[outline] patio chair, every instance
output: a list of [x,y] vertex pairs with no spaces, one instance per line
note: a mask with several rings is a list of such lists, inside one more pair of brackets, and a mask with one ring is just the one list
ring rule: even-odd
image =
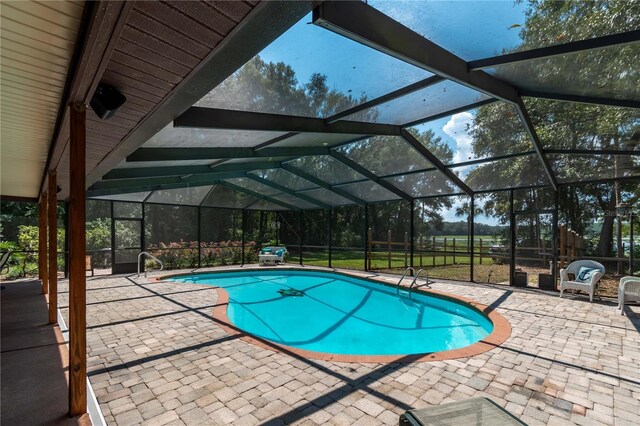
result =
[[259,265],[285,263],[285,257],[288,252],[285,247],[279,246],[268,246],[261,249],[259,253]]
[[640,277],[628,276],[621,278],[619,283],[618,302],[619,302],[618,307],[621,311],[621,315],[624,315],[624,306],[626,302],[633,301],[640,303]]
[[[560,297],[562,297],[563,291],[567,289],[572,289],[585,291],[589,294],[590,302],[592,302],[598,283],[605,271],[604,265],[591,260],[579,260],[570,264],[565,268],[560,270]],[[573,279],[570,278],[569,274],[575,275]]]

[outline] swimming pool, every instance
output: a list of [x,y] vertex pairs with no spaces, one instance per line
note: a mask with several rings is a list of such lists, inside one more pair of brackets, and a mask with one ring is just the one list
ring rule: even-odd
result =
[[398,295],[395,288],[381,284],[340,274],[316,271],[284,270],[254,270],[238,272],[199,274],[168,277],[170,281],[204,284],[222,288],[228,293],[229,301],[227,312],[229,320],[237,327],[253,335],[279,344],[314,352],[353,355],[405,355],[430,353],[463,348],[473,344],[488,336],[493,330],[492,321],[480,311],[467,304],[453,300],[414,292],[410,298],[405,290]]

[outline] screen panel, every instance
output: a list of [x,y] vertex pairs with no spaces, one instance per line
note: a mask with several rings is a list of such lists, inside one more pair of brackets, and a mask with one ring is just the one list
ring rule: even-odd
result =
[[312,18],[307,15],[231,76],[199,101],[196,105],[229,109],[314,117],[326,117],[362,103],[432,75],[426,71],[314,25],[308,25]]
[[451,81],[447,80],[412,93],[352,115],[345,117],[345,120],[349,120],[397,125],[405,125],[419,121],[425,120],[435,115],[448,111],[471,105],[491,98],[487,95]]
[[337,150],[376,175],[382,176],[394,173],[400,173],[432,167],[432,164],[406,142],[403,138],[395,136],[377,136],[340,147]]
[[163,190],[154,191],[147,200],[148,203],[169,204],[192,205],[199,205],[212,188],[212,185],[203,186]]
[[637,3],[623,1],[602,3],[593,1],[565,2],[461,1],[436,1],[422,0],[406,2],[369,0],[369,4],[423,36],[468,61],[519,51],[523,51],[635,30],[640,26]]
[[401,198],[394,193],[388,190],[382,186],[371,181],[360,182],[340,185],[339,188],[367,202],[374,202],[391,200],[395,200]]
[[350,182],[367,179],[364,176],[354,170],[328,155],[322,155],[318,156],[308,156],[299,158],[289,162],[287,164],[307,173],[329,184],[333,185],[348,182]]
[[431,170],[423,172],[403,175],[383,179],[415,198],[424,197],[441,194],[448,194],[462,191],[457,187],[443,174],[437,170]]
[[640,61],[640,41],[632,44],[615,46],[606,48],[544,58],[518,63],[505,64],[486,69],[487,72],[518,87],[534,91],[556,94],[576,95],[609,99],[640,100],[640,72],[637,65]]

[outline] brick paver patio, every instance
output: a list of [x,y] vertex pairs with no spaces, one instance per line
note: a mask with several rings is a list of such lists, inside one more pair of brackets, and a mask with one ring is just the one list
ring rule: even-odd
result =
[[[512,336],[499,348],[470,358],[434,362],[378,364],[341,363],[302,359],[254,346],[226,333],[211,316],[217,299],[215,289],[204,285],[152,282],[144,278],[119,276],[87,278],[88,363],[90,379],[108,424],[238,424],[368,425],[397,424],[399,415],[407,410],[480,396],[487,396],[530,424],[640,425],[640,307],[628,308],[629,316],[620,316],[613,303],[591,303],[583,296],[565,298],[533,291],[465,283],[434,283],[435,290],[468,297],[496,308],[513,326]],[[67,317],[67,280],[60,282],[60,307]]]

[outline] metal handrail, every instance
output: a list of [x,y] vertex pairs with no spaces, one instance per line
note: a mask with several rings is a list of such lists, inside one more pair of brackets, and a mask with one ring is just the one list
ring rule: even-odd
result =
[[418,285],[414,288],[419,288],[425,286],[426,286],[431,289],[429,282],[428,271],[422,268],[421,268],[415,276],[409,288],[409,299],[412,300],[411,297],[412,291],[421,273],[425,272],[425,284],[421,285]]
[[[159,270],[163,270],[163,263],[159,259],[147,252],[141,252],[138,256],[138,271],[137,275],[139,278],[140,274],[140,257],[144,255],[154,260],[161,265]],[[147,277],[147,272],[145,268],[145,272],[144,276]]]
[[406,276],[409,271],[411,271],[414,275],[415,273],[415,271],[413,267],[407,267],[404,272],[398,283],[396,287],[398,297],[400,293],[400,287],[403,280]]

